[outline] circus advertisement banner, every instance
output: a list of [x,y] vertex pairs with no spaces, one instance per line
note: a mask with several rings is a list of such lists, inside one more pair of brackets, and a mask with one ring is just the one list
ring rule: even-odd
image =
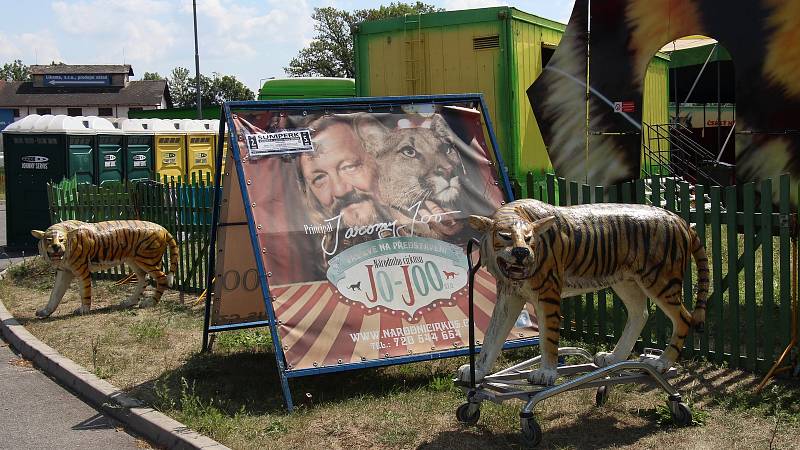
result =
[[[234,150],[240,159],[241,180],[260,259],[268,286],[268,304],[273,310],[287,371],[314,369],[415,355],[435,357],[437,353],[468,347],[468,270],[466,254],[467,241],[480,236],[466,222],[470,214],[491,215],[504,199],[483,116],[473,102],[453,103],[292,108],[266,105],[230,108]],[[257,304],[249,288],[258,284],[242,282],[215,282],[212,322],[230,324],[247,319],[262,320],[265,303]],[[481,342],[496,300],[495,280],[483,268],[477,274],[474,292],[476,340]],[[248,260],[236,234],[249,238],[247,227],[228,226],[219,237],[236,246],[233,254],[218,258],[217,276],[233,267],[246,274]],[[538,335],[533,311],[525,310],[508,339],[530,338]],[[243,201],[235,188],[229,202]],[[226,172],[236,162],[228,159]],[[241,223],[239,215],[230,221]]]

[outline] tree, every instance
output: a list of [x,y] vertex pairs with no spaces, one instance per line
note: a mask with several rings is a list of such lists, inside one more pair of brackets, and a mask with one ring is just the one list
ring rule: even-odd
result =
[[353,78],[355,74],[354,52],[351,31],[358,23],[367,20],[377,20],[413,14],[431,13],[444,10],[418,1],[413,4],[399,2],[373,9],[366,9],[349,12],[331,7],[315,8],[312,16],[317,34],[308,46],[300,50],[297,56],[290,61],[289,66],[284,68],[285,72],[291,76],[316,76]]
[[145,72],[142,77],[142,80],[148,80],[152,81],[157,80],[165,80],[165,77],[161,76],[158,72]]
[[[200,78],[201,98],[202,106],[220,105],[225,101],[242,100],[254,100],[255,94],[234,76],[215,73],[210,77],[201,74]],[[189,75],[189,69],[177,67],[172,70],[170,77],[167,79],[174,106],[186,108],[196,106],[196,79]]]
[[17,59],[10,63],[5,63],[0,69],[0,80],[7,81],[30,81],[30,74],[28,65],[23,64],[21,60]]

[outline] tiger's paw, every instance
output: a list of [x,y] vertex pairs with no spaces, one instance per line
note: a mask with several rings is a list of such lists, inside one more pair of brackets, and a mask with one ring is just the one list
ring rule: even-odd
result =
[[[466,383],[470,382],[470,364],[463,364],[458,370],[458,380]],[[482,370],[475,366],[475,382],[478,383],[485,377],[486,373]]]
[[45,307],[45,308],[40,309],[35,312],[35,315],[40,318],[44,318],[49,317],[52,313],[53,311]]
[[555,381],[558,376],[557,372],[558,371],[554,369],[538,368],[531,371],[528,376],[528,382],[532,384],[539,385],[549,386],[555,384]]
[[74,310],[74,314],[79,315],[81,315],[88,314],[90,310],[90,306],[86,305],[81,305],[81,306]]
[[153,306],[155,303],[154,299],[151,297],[146,297],[139,302],[139,307],[141,308]]
[[671,368],[674,362],[662,357],[657,358],[648,358],[644,359],[644,362],[650,365],[655,368],[658,372],[663,374]]
[[593,361],[595,365],[602,368],[616,363],[621,361],[614,357],[613,353],[609,352],[599,352],[594,355]]
[[139,304],[139,298],[135,298],[135,299],[129,297],[119,303],[119,307],[124,308],[128,308],[136,305]]

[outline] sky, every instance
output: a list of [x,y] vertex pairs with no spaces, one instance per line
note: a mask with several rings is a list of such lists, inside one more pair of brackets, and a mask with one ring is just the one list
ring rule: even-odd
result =
[[[194,74],[194,54],[192,0],[78,0],[74,1],[0,0],[0,9],[4,24],[0,28],[0,64],[19,59],[27,65],[42,64],[58,61],[70,64],[131,64],[137,80],[146,72],[157,72],[166,77],[174,67],[186,67]],[[330,6],[346,10],[370,8],[382,3],[361,0],[197,0],[198,35],[201,73],[208,75],[214,72],[235,76],[255,92],[266,78],[287,76],[282,68],[304,47],[315,37],[314,23],[310,18],[314,8]],[[426,3],[450,10],[509,5],[526,12],[564,23],[568,20],[575,0],[527,0],[511,3],[500,0],[427,0]]]

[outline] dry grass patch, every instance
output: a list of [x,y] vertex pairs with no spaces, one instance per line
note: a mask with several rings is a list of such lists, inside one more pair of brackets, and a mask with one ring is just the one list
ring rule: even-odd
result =
[[[519,401],[498,405],[484,402],[477,427],[463,427],[456,422],[454,412],[465,396],[449,381],[466,357],[294,379],[290,382],[297,409],[292,415],[285,412],[269,333],[264,328],[219,334],[212,354],[199,354],[202,325],[202,307],[179,303],[177,293],[169,291],[157,307],[122,310],[110,307],[120,301],[133,286],[115,287],[104,281],[96,283],[93,313],[83,317],[71,314],[78,303],[77,286],[73,286],[59,308],[50,319],[34,319],[34,311],[46,302],[54,278],[46,266],[32,265],[0,284],[0,299],[32,333],[78,363],[198,431],[236,449],[326,448],[335,449],[498,449],[519,448]],[[537,406],[536,414],[545,432],[541,448],[800,448],[800,384],[786,380],[772,384],[759,396],[751,393],[759,378],[740,371],[689,360],[676,383],[693,410],[697,425],[680,429],[671,426],[662,391],[631,385],[614,387],[604,408],[594,407],[594,391],[576,391],[552,398]],[[504,364],[535,355],[535,348],[506,352]]]

